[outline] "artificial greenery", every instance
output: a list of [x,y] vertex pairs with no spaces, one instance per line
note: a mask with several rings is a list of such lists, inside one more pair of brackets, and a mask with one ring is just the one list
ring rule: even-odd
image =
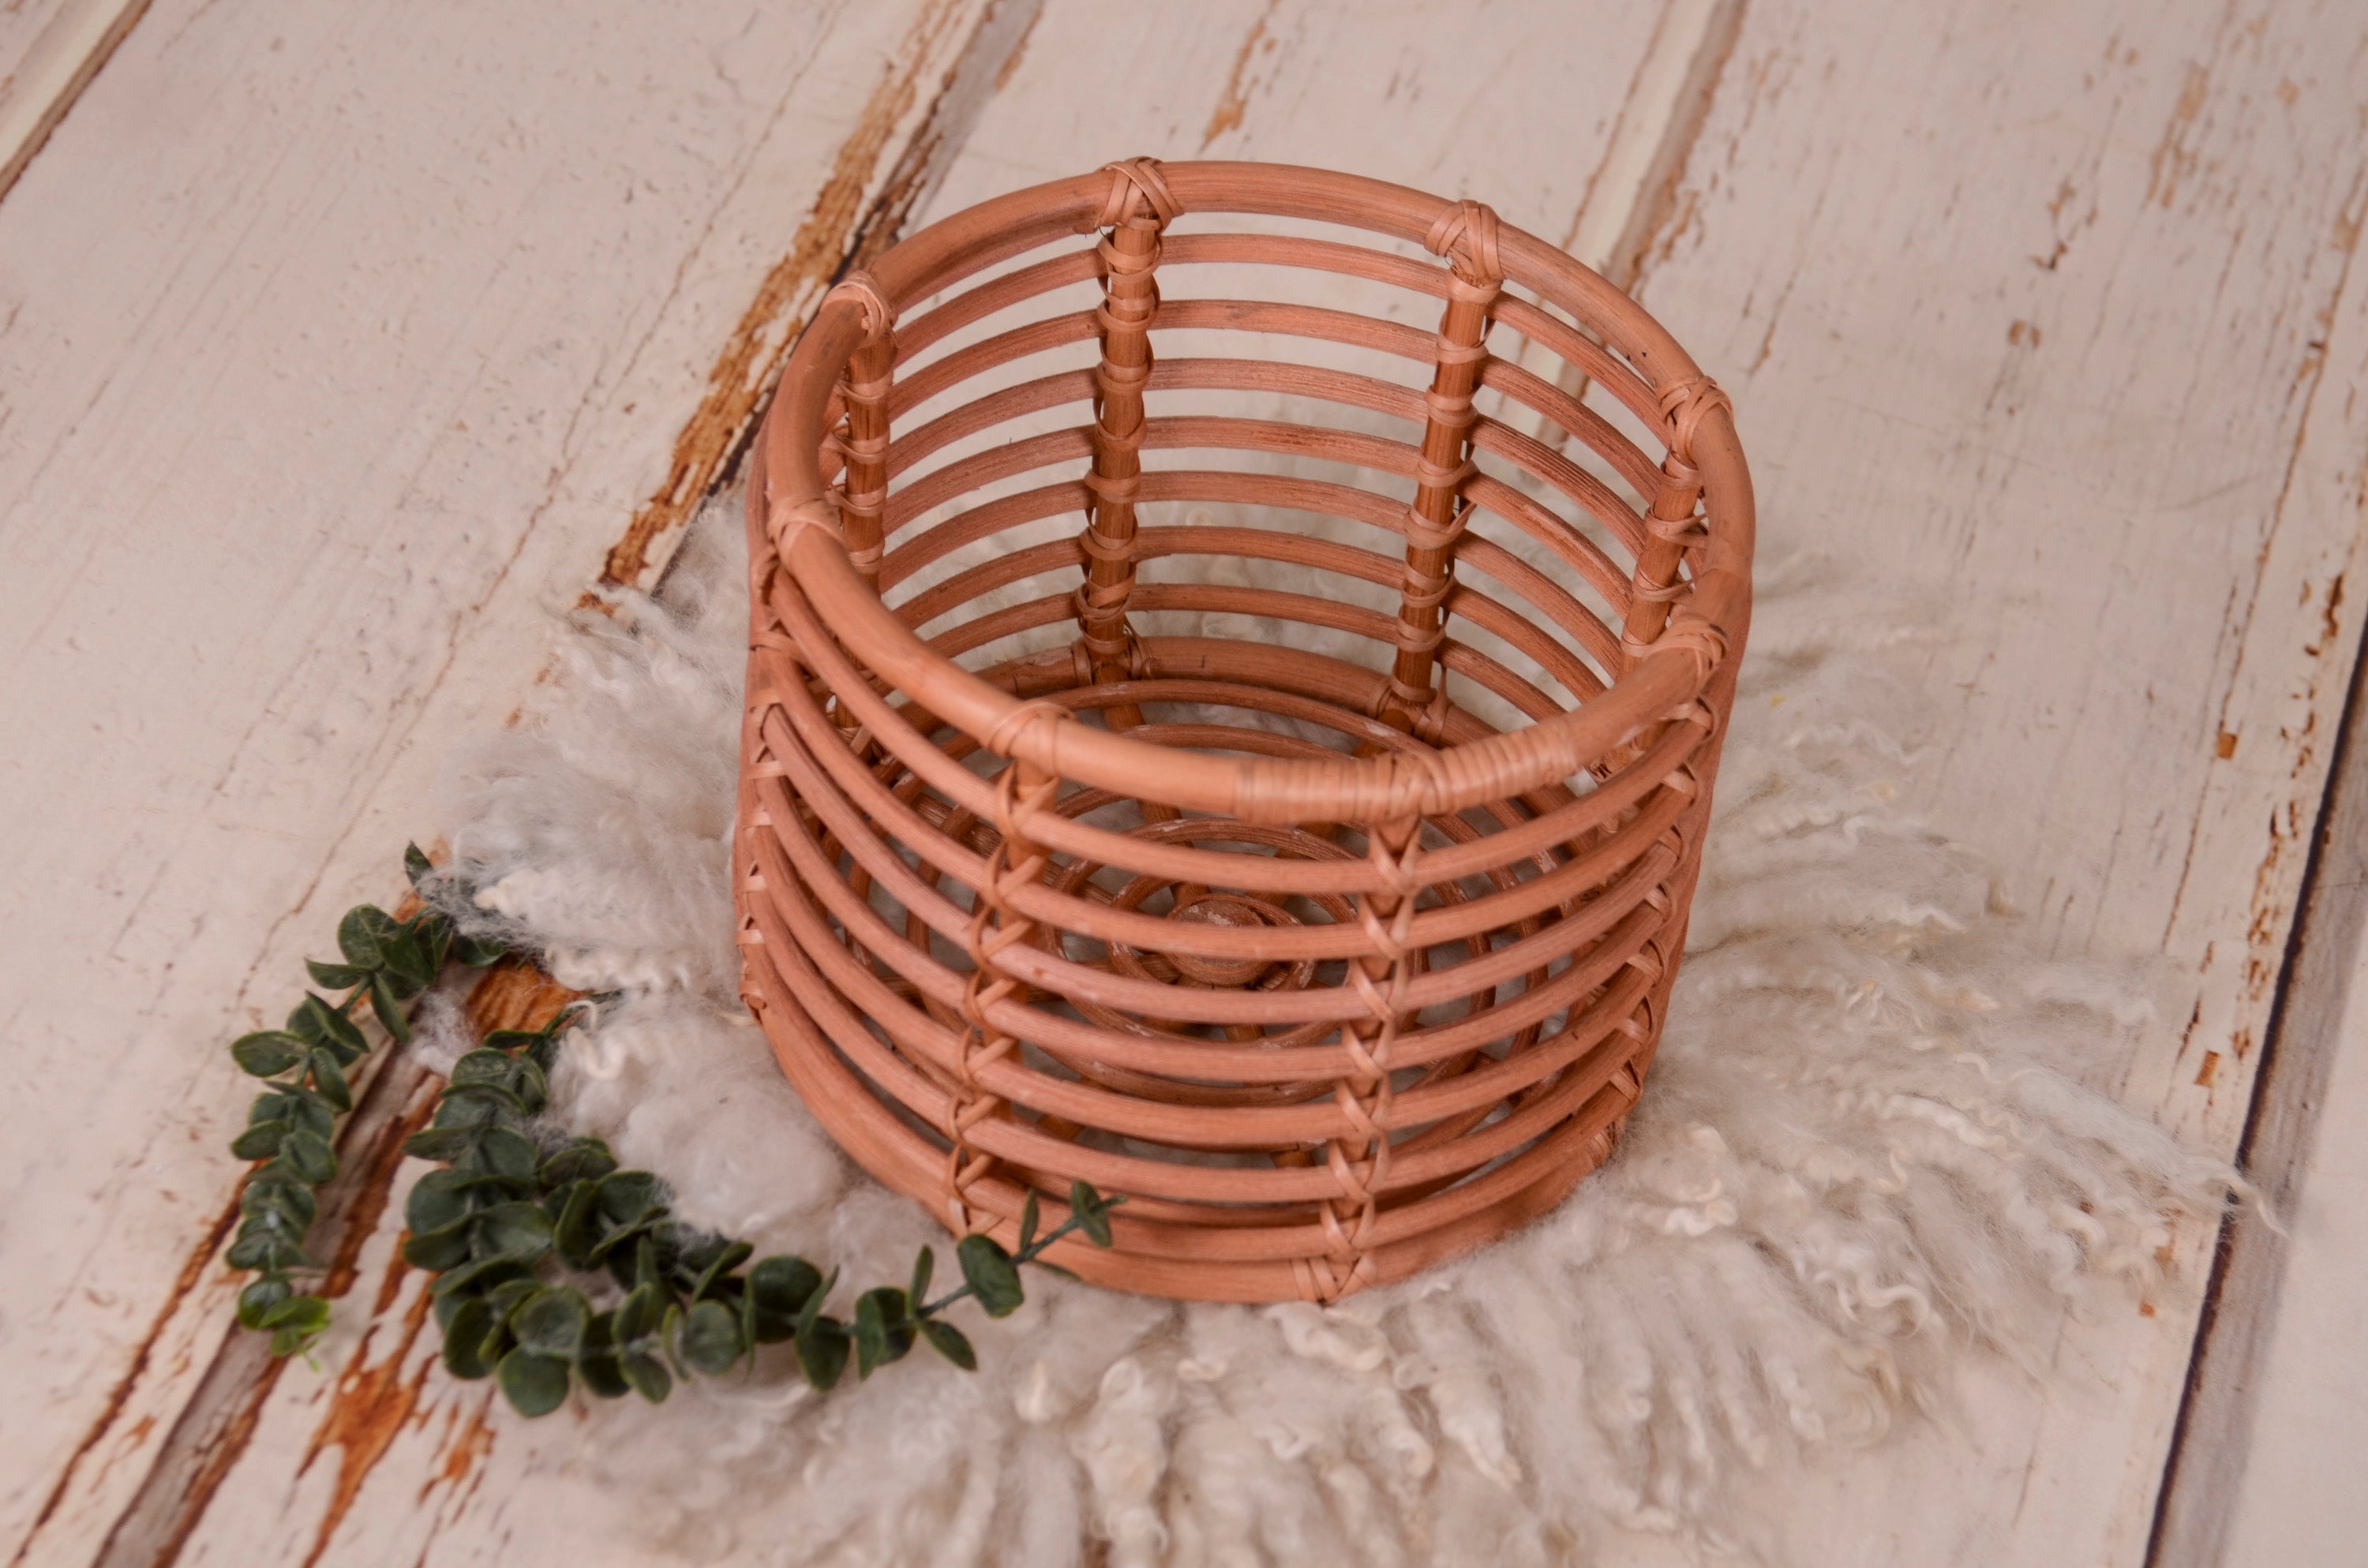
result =
[[[655,1175],[622,1168],[598,1139],[548,1140],[534,1124],[548,1102],[547,1074],[560,1037],[581,1015],[570,1006],[539,1030],[495,1030],[453,1066],[429,1127],[406,1142],[407,1152],[440,1164],[411,1189],[404,1258],[428,1272],[447,1369],[464,1380],[493,1376],[511,1404],[529,1417],[555,1410],[576,1381],[598,1396],[666,1399],[677,1377],[727,1372],[766,1344],[791,1343],[800,1372],[819,1391],[836,1386],[852,1357],[860,1381],[924,1342],[962,1369],[975,1369],[974,1347],[942,1313],[967,1297],[998,1319],[1023,1304],[1022,1265],[1066,1273],[1042,1255],[1073,1231],[1110,1246],[1109,1210],[1123,1200],[1073,1183],[1069,1218],[1040,1236],[1037,1198],[1026,1198],[1016,1256],[985,1234],[963,1237],[954,1254],[964,1283],[932,1300],[935,1252],[923,1246],[905,1286],[876,1286],[857,1297],[851,1323],[822,1312],[837,1278],[792,1255],[754,1259],[751,1244],[676,1221]],[[481,966],[503,956],[500,944],[459,935],[447,916],[429,909],[404,921],[365,905],[340,922],[341,964],[308,963],[317,984],[348,993],[341,1004],[310,994],[283,1029],[247,1034],[231,1047],[241,1068],[272,1080],[233,1151],[260,1162],[242,1192],[242,1223],[228,1261],[258,1276],[240,1295],[240,1322],[271,1334],[274,1355],[305,1350],[328,1324],[327,1300],[296,1286],[322,1270],[302,1246],[316,1209],[314,1190],[336,1173],[331,1141],[336,1116],[352,1108],[345,1073],[369,1048],[351,1015],[365,996],[388,1035],[409,1039],[404,1005],[430,984],[449,958]],[[607,1304],[556,1275],[608,1275]],[[415,845],[404,861],[416,887],[431,868]]]

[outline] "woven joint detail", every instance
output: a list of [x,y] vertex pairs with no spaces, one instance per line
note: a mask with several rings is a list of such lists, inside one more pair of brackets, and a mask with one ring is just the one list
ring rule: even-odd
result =
[[[968,1199],[969,1189],[995,1168],[995,1159],[973,1147],[970,1134],[981,1122],[1006,1112],[1006,1101],[982,1085],[979,1074],[1019,1051],[1019,1038],[991,1023],[990,1010],[1024,990],[1021,983],[1003,971],[996,960],[1006,949],[1032,939],[1036,923],[1010,908],[1011,894],[1042,880],[1050,856],[1029,841],[1024,829],[1031,815],[1052,803],[1060,790],[1057,775],[1041,774],[1022,783],[1023,766],[1015,762],[997,776],[996,800],[997,839],[990,853],[964,937],[972,966],[961,1007],[965,1025],[958,1039],[946,1130],[950,1143],[942,1176],[949,1222],[959,1234],[986,1230],[993,1220]],[[1011,717],[1027,721],[1031,703]]]
[[893,332],[896,318],[896,311],[873,277],[862,268],[850,271],[827,291],[822,303],[852,302],[861,310],[865,343],[876,343]]
[[1713,410],[1724,410],[1732,417],[1732,399],[1707,375],[1668,386],[1660,392],[1658,401],[1662,415],[1670,424],[1669,447],[1671,453],[1690,466],[1693,461],[1693,439],[1702,423]]
[[1449,261],[1453,278],[1467,290],[1459,297],[1493,299],[1501,289],[1504,274],[1499,248],[1499,225],[1497,214],[1485,203],[1464,199],[1440,214],[1424,238],[1425,248]]
[[1342,1026],[1339,1038],[1349,1062],[1348,1074],[1334,1085],[1334,1104],[1349,1126],[1346,1135],[1327,1141],[1323,1156],[1338,1193],[1318,1211],[1326,1250],[1319,1258],[1304,1260],[1293,1271],[1303,1295],[1328,1303],[1370,1284],[1377,1274],[1372,1256],[1381,1193],[1392,1163],[1389,1135],[1394,1111],[1393,1052],[1406,1007],[1417,950],[1409,939],[1421,879],[1420,822],[1402,824],[1403,848],[1392,851],[1387,830],[1377,827],[1368,834],[1368,857],[1390,891],[1360,899],[1356,917],[1374,956],[1349,964],[1347,977],[1367,1009],[1367,1019]]
[[1158,159],[1145,156],[1112,162],[1102,166],[1114,176],[1099,215],[1080,226],[1080,232],[1112,228],[1130,220],[1145,210],[1161,225],[1172,221],[1181,210],[1166,184]]

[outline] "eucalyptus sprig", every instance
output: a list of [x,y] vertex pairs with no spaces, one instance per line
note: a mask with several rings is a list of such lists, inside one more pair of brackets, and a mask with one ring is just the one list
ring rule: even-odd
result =
[[[343,962],[306,961],[313,983],[346,995],[336,1003],[311,990],[279,1029],[250,1032],[230,1045],[237,1066],[270,1085],[251,1107],[248,1125],[232,1145],[233,1154],[259,1163],[241,1190],[241,1222],[226,1260],[257,1275],[240,1293],[237,1312],[243,1326],[271,1332],[274,1355],[306,1351],[328,1324],[330,1309],[324,1297],[298,1286],[325,1272],[302,1245],[317,1210],[316,1190],[337,1174],[332,1141],[337,1118],[354,1106],[347,1071],[367,1055],[370,1045],[354,1017],[365,998],[384,1032],[400,1041],[410,1037],[405,1005],[428,986],[450,957],[481,967],[502,956],[501,945],[458,934],[447,915],[426,909],[403,921],[371,904],[347,913],[336,934]],[[426,855],[412,845],[404,859],[415,887],[429,868]]]
[[[931,1300],[935,1251],[922,1247],[905,1286],[875,1286],[856,1298],[851,1323],[823,1312],[838,1278],[793,1255],[755,1258],[751,1244],[700,1231],[675,1220],[657,1176],[623,1168],[598,1138],[549,1139],[536,1125],[549,1100],[548,1074],[562,1034],[584,1017],[578,1003],[536,1030],[495,1030],[452,1067],[429,1127],[406,1141],[406,1152],[438,1163],[407,1198],[404,1260],[430,1274],[446,1367],[463,1380],[493,1376],[511,1404],[529,1417],[558,1408],[578,1380],[593,1395],[664,1401],[678,1378],[727,1373],[768,1344],[789,1343],[803,1377],[820,1392],[836,1387],[852,1358],[860,1382],[923,1342],[966,1371],[978,1364],[971,1340],[941,1314],[966,1298],[997,1319],[1023,1304],[1022,1266],[1067,1274],[1043,1254],[1072,1233],[1110,1246],[1110,1210],[1124,1200],[1074,1182],[1066,1219],[1041,1236],[1038,1198],[1025,1199],[1016,1256],[988,1235],[966,1235],[954,1249],[963,1284]],[[284,1029],[245,1035],[232,1049],[242,1068],[274,1080],[233,1150],[259,1164],[242,1194],[243,1222],[228,1261],[259,1275],[240,1295],[240,1322],[271,1333],[274,1355],[306,1349],[328,1324],[328,1302],[295,1284],[322,1271],[302,1246],[316,1208],[313,1190],[336,1173],[330,1136],[352,1098],[344,1074],[369,1048],[352,1013],[365,996],[388,1035],[409,1039],[404,1005],[431,983],[449,957],[481,966],[503,955],[500,944],[459,935],[446,915],[428,910],[404,921],[365,905],[340,922],[341,964],[308,963],[316,983],[348,994],[336,1005],[310,993]],[[416,888],[431,868],[415,845],[404,860]],[[567,1272],[609,1278],[595,1294],[556,1277]]]

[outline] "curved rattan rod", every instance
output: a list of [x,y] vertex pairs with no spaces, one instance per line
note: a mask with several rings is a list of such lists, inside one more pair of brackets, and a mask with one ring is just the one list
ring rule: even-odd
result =
[[[1309,397],[1422,424],[1427,408],[1420,392],[1349,371],[1238,358],[1174,358],[1155,363],[1148,379],[1148,391],[1246,391]],[[952,409],[895,438],[889,448],[886,469],[889,478],[901,477],[936,451],[1019,415],[1087,401],[1095,394],[1092,370],[1069,370],[1006,387]],[[1594,476],[1547,445],[1489,416],[1475,418],[1469,431],[1473,449],[1508,460],[1523,474],[1551,487],[1603,525],[1634,553],[1645,539],[1645,519]],[[1558,517],[1563,529],[1594,547]]]
[[[1008,1000],[995,1005],[996,1024],[1053,1053],[1185,1077],[1275,1083],[1348,1071],[1346,1047],[1310,1045],[1278,1052],[1269,1043],[1229,1044],[1120,1032]],[[1584,997],[1595,985],[1585,967],[1567,963],[1549,978],[1531,982],[1518,997],[1476,1009],[1450,1023],[1412,1028],[1401,1036],[1401,1065],[1423,1068],[1546,1020]],[[910,960],[904,973],[924,995],[950,1008],[960,1002],[965,978],[895,931],[880,914],[836,876],[809,839],[782,841],[802,878],[852,937],[874,952],[905,951]],[[1641,888],[1666,870],[1666,862],[1648,860],[1623,875],[1617,913],[1623,920],[1642,901]],[[1627,951],[1614,921],[1599,937]],[[927,896],[927,883],[897,874],[897,882],[923,891],[916,902]]]
[[[1338,242],[1299,236],[1262,235],[1235,232],[1184,235],[1171,232],[1163,238],[1161,270],[1198,264],[1276,265],[1357,277],[1441,300],[1449,297],[1448,268],[1425,261]],[[950,334],[1019,302],[1101,276],[1099,259],[1088,246],[1003,276],[919,313],[895,331],[900,363],[916,358]],[[1501,295],[1490,309],[1492,318],[1543,344],[1611,393],[1651,428],[1661,420],[1652,388],[1608,350],[1517,295]],[[1640,490],[1650,490],[1650,461],[1634,480]],[[1634,452],[1634,446],[1607,423],[1603,430]],[[1574,427],[1571,432],[1585,440],[1588,433]]]
[[[1412,949],[1435,948],[1506,926],[1592,889],[1625,880],[1631,869],[1652,861],[1654,847],[1685,811],[1686,799],[1664,789],[1656,802],[1602,844],[1514,887],[1416,915],[1406,939]],[[1040,885],[1016,895],[1021,912],[1105,940],[1116,938],[1133,947],[1215,958],[1334,959],[1355,956],[1355,926],[1309,926],[1247,932],[1221,926],[1190,926],[1104,906]],[[825,785],[837,756],[791,739],[807,727],[803,714],[794,714],[788,733],[767,739],[783,747],[783,760],[803,793],[867,871],[946,936],[959,936],[971,914],[919,882],[876,833],[891,833],[906,844],[931,838],[926,821],[892,795],[880,790],[867,812],[882,825],[867,833],[851,800]],[[1318,992],[1275,997],[1212,990],[1178,999],[1150,982],[1147,989],[1117,1006],[1211,1024],[1332,1021],[1353,1015],[1354,995],[1327,1003]],[[1487,974],[1501,982],[1567,955],[1570,944],[1588,939],[1587,915],[1569,916],[1476,960],[1472,983]],[[1030,956],[1010,958],[1011,972],[1064,993],[1094,994],[1107,990],[1099,981],[1084,982],[1071,960]],[[985,877],[983,858],[950,842],[931,849],[932,864],[974,892]],[[1458,998],[1453,971],[1443,970],[1412,983],[1409,1006],[1417,1009]],[[1110,976],[1110,984],[1129,992],[1135,983]],[[1191,1011],[1165,1015],[1159,1010],[1187,1004]],[[848,776],[837,784],[863,786]],[[878,853],[858,849],[876,842]]]
[[[1283,421],[1207,415],[1167,415],[1145,421],[1142,441],[1143,449],[1210,449],[1254,451],[1332,461],[1414,478],[1418,453],[1413,447],[1381,437],[1338,430],[1313,431]],[[893,494],[886,506],[886,535],[892,539],[935,508],[987,484],[1087,454],[1091,448],[1085,431],[1074,427],[1025,437],[946,464]],[[1483,473],[1465,481],[1466,499],[1541,540],[1570,526],[1550,510],[1511,486]]]
[[[1140,502],[1195,502],[1264,506],[1341,518],[1404,537],[1405,504],[1336,482],[1204,469],[1147,471],[1143,476]],[[885,592],[960,547],[1028,523],[1078,509],[1087,493],[1081,482],[1066,481],[1006,495],[952,515],[898,543],[883,559],[879,582]],[[1615,613],[1624,615],[1633,602],[1629,578],[1590,540],[1565,527],[1539,541],[1600,592]],[[1468,532],[1459,550],[1474,550],[1495,561],[1502,547]],[[1519,517],[1508,519],[1528,538],[1539,539]],[[1506,582],[1506,577],[1483,566],[1481,570]],[[1597,619],[1582,603],[1581,611]]]
[[[1532,658],[1580,701],[1600,693],[1621,663],[1618,642],[1573,601],[1529,601],[1529,609],[1564,630],[1602,663],[1591,670],[1567,647],[1519,610],[1470,586],[1459,586],[1449,596],[1449,609]],[[1133,555],[1135,564],[1167,556],[1230,554],[1305,567],[1394,587],[1403,568],[1373,551],[1333,541],[1304,538],[1260,528],[1211,525],[1139,529]],[[1059,539],[1013,551],[951,575],[894,607],[897,616],[916,631],[985,594],[1025,579],[1082,563],[1085,554],[1076,539]],[[1190,592],[1204,585],[1144,583],[1140,586]],[[979,643],[960,639],[943,646],[967,649]],[[1166,608],[1201,608],[1177,601]],[[1343,625],[1327,619],[1304,624]]]
[[[1188,525],[1139,529],[1133,556],[1138,564],[1173,555],[1231,555],[1304,566],[1395,587],[1403,568],[1377,552],[1336,541],[1308,539],[1258,527]],[[1566,687],[1581,699],[1599,692],[1622,663],[1618,637],[1544,576],[1509,553],[1483,540],[1459,553],[1459,560],[1478,574],[1514,588],[1530,609],[1566,633],[1599,663],[1582,686]],[[1077,561],[1083,555],[1074,540],[1053,540],[957,573],[894,605],[896,615],[916,631],[964,605],[968,597]],[[1518,608],[1468,586],[1459,586],[1449,603],[1468,608],[1453,610],[1555,671],[1554,658],[1573,654]],[[1016,566],[1022,559],[1032,562],[1025,571]]]
[[[1483,846],[1438,851],[1425,857],[1426,871],[1438,878],[1469,876],[1497,863],[1508,864],[1585,836],[1636,804],[1694,756],[1702,733],[1691,723],[1668,726],[1651,747],[1588,792],[1521,827],[1491,836]],[[951,758],[857,676],[853,666],[834,641],[808,641],[806,657],[863,724],[933,789],[976,813],[992,816],[993,786]],[[1226,856],[1167,846],[1054,817],[1037,825],[1039,840],[1063,852],[1190,882],[1227,886]],[[1382,884],[1369,861],[1338,865],[1310,862],[1259,869],[1262,884],[1288,892],[1363,894]],[[1317,653],[1265,647],[1258,653],[1281,673],[1333,668],[1377,684],[1375,673]],[[803,640],[821,631],[820,624],[792,584],[775,581],[771,607]],[[1147,639],[1156,653],[1163,640]],[[1305,820],[1331,820],[1313,812]]]
[[[1236,332],[1336,342],[1428,365],[1435,353],[1435,338],[1403,324],[1384,322],[1332,308],[1209,298],[1165,301],[1148,326],[1153,335],[1178,331]],[[1096,313],[1088,310],[1030,324],[951,353],[900,379],[888,402],[889,417],[895,420],[983,373],[1055,348],[1096,339]],[[1480,382],[1550,418],[1584,406],[1508,361],[1488,360],[1482,367]],[[1639,492],[1649,494],[1657,483],[1658,466],[1599,419],[1568,430],[1627,478],[1644,477]],[[1629,509],[1589,474],[1587,509],[1608,508],[1616,515]],[[1620,528],[1614,517],[1605,517],[1607,527]]]
[[[1610,837],[1566,858],[1554,869],[1465,903],[1417,913],[1406,936],[1410,948],[1431,948],[1509,925],[1610,881],[1640,858],[1684,812],[1690,797],[1657,782],[1645,795],[1636,816],[1619,826]],[[1100,937],[1115,937],[1131,946],[1216,958],[1334,959],[1360,953],[1351,926],[1247,930],[1213,926],[1189,926],[1107,910],[1039,884],[1014,895],[1022,913]],[[928,824],[839,745],[834,751],[820,734],[807,735],[806,708],[820,721],[819,706],[787,691],[782,700],[792,732],[767,739],[795,747],[837,778],[837,788],[857,791],[882,829],[909,844],[927,843],[933,835]],[[985,880],[984,858],[949,842],[930,852],[931,862],[975,892]],[[1201,1022],[1259,1022],[1262,1007],[1291,1008],[1299,1003],[1210,992],[1208,1006],[1237,1009],[1235,1014]],[[1418,979],[1412,993],[1423,1006],[1452,998],[1452,991]],[[1262,864],[1257,873],[1260,885],[1280,891],[1273,869]],[[1120,833],[1096,835],[1121,846],[1142,843]],[[866,867],[883,881],[899,875],[884,865]],[[1238,885],[1239,870],[1214,878],[1214,885]],[[1128,869],[1128,858],[1100,859]],[[822,790],[823,775],[810,781]]]
[[[1194,1147],[1261,1149],[1339,1136],[1349,1124],[1338,1104],[1213,1108],[1146,1102],[1076,1081],[1054,1077],[1007,1058],[981,1070],[981,1086],[1019,1105],[1105,1131]],[[778,874],[783,892],[795,892],[780,912],[803,957],[828,971],[825,975],[901,1044],[950,1071],[957,1058],[959,1031],[903,1000],[830,934],[818,908],[806,901],[812,888],[795,871],[787,838],[776,823],[778,843],[766,847],[768,886]],[[1528,1051],[1402,1095],[1397,1098],[1398,1126],[1411,1129],[1491,1104],[1543,1081],[1585,1052],[1634,1006],[1634,995],[1620,1006],[1622,986],[1616,985],[1553,1039]],[[1575,964],[1588,975],[1592,991],[1629,970],[1626,944],[1609,942]],[[850,1033],[878,1045],[859,1022]]]
[[[1138,1099],[1079,1081],[1053,1077],[1006,1058],[981,1070],[981,1087],[1017,1105],[1102,1131],[1200,1149],[1265,1149],[1340,1136],[1350,1124],[1338,1104],[1211,1108]],[[958,1030],[911,1006],[828,935],[802,880],[795,879],[784,847],[778,859],[768,855],[767,875],[781,874],[791,895],[777,914],[798,955],[865,1010],[858,1017],[827,993],[815,997],[845,1022],[830,1031],[834,1044],[877,1079],[898,1075],[888,1062],[903,1061],[863,1027],[863,1017],[875,1020],[902,1046],[948,1072],[959,1055]],[[1640,973],[1615,981],[1630,966],[1615,953],[1601,960],[1596,984],[1613,982],[1609,991],[1554,1039],[1520,1054],[1398,1096],[1395,1126],[1412,1129],[1500,1101],[1551,1079],[1615,1033],[1617,1019],[1632,1012],[1648,983]],[[1250,1173],[1258,1179],[1243,1185],[1281,1197],[1293,1196],[1285,1168]],[[1442,1172],[1417,1167],[1401,1179],[1410,1186]],[[1210,1169],[1145,1161],[1167,1174]],[[1451,1147],[1433,1153],[1436,1165],[1452,1168]],[[1193,1182],[1169,1191],[1191,1197]]]

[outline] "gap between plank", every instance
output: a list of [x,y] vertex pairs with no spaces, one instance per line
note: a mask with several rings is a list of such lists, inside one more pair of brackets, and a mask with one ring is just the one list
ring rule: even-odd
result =
[[2261,1206],[2230,1213],[2220,1230],[2147,1542],[2146,1568],[2214,1568],[2222,1562],[2248,1452],[2260,1374],[2274,1329],[2293,1241],[2268,1219],[2293,1213],[2311,1153],[2357,959],[2368,932],[2368,744],[2362,744],[2368,700],[2368,657],[2355,645],[2350,685],[2277,984],[2237,1163],[2260,1189]]
[[120,44],[147,12],[153,0],[61,0],[51,21],[41,28],[22,58],[13,62],[0,82],[0,201],[6,196]]

